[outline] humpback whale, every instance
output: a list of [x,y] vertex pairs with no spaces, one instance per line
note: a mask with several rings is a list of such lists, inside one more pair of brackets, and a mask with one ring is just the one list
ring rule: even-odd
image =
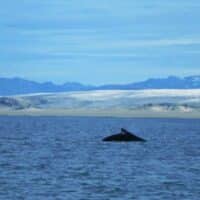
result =
[[137,136],[123,128],[122,128],[120,133],[118,134],[112,135],[104,138],[103,141],[107,142],[111,141],[110,142],[114,141],[112,142],[145,142],[146,140]]

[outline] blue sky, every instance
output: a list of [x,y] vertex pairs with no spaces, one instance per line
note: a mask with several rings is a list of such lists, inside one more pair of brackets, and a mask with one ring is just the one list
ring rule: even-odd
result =
[[99,84],[110,83],[123,83],[139,81],[151,77],[165,77],[169,75],[183,76],[200,74],[200,28],[199,24],[200,14],[200,0],[173,0],[168,1],[154,0],[127,0],[123,1],[119,0],[29,0],[7,0],[1,1],[0,16],[0,77],[16,77],[16,76],[39,81],[46,81],[51,80],[58,83],[62,83],[68,81],[75,81],[85,83]]

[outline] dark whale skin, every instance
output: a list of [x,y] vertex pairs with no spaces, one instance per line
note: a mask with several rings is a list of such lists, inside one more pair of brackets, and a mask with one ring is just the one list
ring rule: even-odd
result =
[[108,142],[146,142],[146,140],[135,135],[131,133],[124,129],[121,129],[121,133],[109,136],[104,138],[103,141]]

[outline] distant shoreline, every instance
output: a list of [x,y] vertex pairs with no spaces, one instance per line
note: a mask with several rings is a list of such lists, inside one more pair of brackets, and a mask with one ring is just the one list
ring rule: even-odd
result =
[[35,94],[4,97],[0,98],[0,115],[19,116],[75,116],[108,117],[125,117],[148,118],[200,118],[200,90],[134,90],[130,91],[114,90],[108,91],[93,91],[81,92],[59,93]]
[[29,109],[25,110],[0,110],[0,116],[39,116],[58,116],[62,117],[66,116],[83,117],[109,117],[134,118],[181,118],[179,119],[189,118],[200,119],[200,112],[179,112],[175,111],[157,112],[142,111],[138,110],[139,111],[119,110],[95,110],[75,109]]

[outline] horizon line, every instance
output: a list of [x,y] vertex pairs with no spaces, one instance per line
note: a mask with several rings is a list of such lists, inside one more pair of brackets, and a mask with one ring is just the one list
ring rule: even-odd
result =
[[77,81],[66,81],[62,83],[57,83],[54,81],[50,80],[38,81],[30,78],[30,79],[25,77],[17,76],[0,76],[0,79],[8,79],[12,80],[17,79],[21,79],[21,80],[33,82],[41,84],[49,83],[60,86],[65,84],[70,83],[79,84],[89,86],[94,86],[99,87],[97,86],[112,85],[124,85],[138,83],[143,82],[154,79],[166,79],[173,78],[184,79],[188,77],[200,77],[200,75],[193,75],[183,76],[171,75],[167,75],[169,76],[161,77],[150,77],[139,81],[135,81],[123,83],[107,83],[99,84],[85,83]]

